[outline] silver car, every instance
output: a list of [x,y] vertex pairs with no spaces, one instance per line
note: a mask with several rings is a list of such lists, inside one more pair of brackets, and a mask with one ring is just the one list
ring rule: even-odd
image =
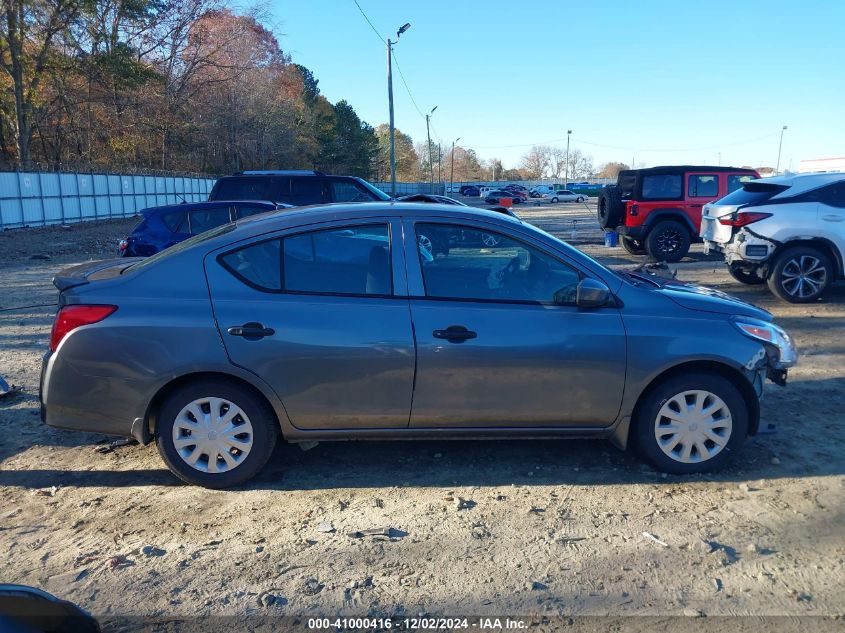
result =
[[[203,233],[145,260],[98,261],[66,270],[55,278],[60,304],[42,371],[42,417],[50,426],[134,437],[143,444],[154,440],[171,471],[187,482],[215,488],[241,484],[262,470],[279,438],[292,442],[355,439],[530,436],[606,438],[622,449],[631,444],[653,465],[670,473],[691,473],[720,467],[760,425],[759,399],[766,377],[782,385],[797,353],[790,339],[767,312],[718,292],[634,272],[618,274],[541,230],[508,215],[471,208],[394,202],[314,207],[250,218]],[[422,235],[443,239],[450,248],[431,253]],[[497,235],[494,246],[481,237]]]

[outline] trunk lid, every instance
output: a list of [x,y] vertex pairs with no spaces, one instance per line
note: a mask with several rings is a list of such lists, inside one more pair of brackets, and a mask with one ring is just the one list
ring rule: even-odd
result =
[[54,285],[60,292],[95,281],[109,279],[119,276],[123,270],[143,258],[126,258],[93,261],[69,267],[59,272],[52,280]]
[[734,227],[720,223],[719,219],[731,216],[736,213],[740,205],[722,204],[716,202],[705,205],[702,210],[702,218],[700,232],[700,237],[705,240],[722,244],[728,243],[732,239]]

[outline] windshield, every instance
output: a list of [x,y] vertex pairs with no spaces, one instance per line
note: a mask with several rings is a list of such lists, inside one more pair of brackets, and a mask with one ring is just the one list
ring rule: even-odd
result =
[[392,199],[389,195],[382,191],[365,180],[361,179],[357,179],[359,183],[365,187],[369,191],[379,200],[384,201],[388,201]]
[[187,250],[196,245],[234,230],[236,223],[227,223],[192,237],[163,250],[143,260],[124,269],[122,272],[139,270]]

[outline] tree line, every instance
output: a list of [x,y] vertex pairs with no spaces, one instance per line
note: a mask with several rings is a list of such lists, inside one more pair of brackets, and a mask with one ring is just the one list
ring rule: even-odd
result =
[[[345,99],[332,104],[320,91],[318,79],[311,70],[291,60],[268,25],[267,16],[258,11],[235,12],[216,0],[3,0],[0,17],[0,168],[48,169],[157,170],[219,175],[245,169],[282,169],[311,168],[383,181],[390,177],[388,125],[370,126]],[[483,160],[471,149],[415,142],[397,128],[395,135],[397,180],[406,181],[445,180],[514,180],[562,176],[565,159],[559,148],[537,146],[528,151],[517,169],[506,169],[498,158]],[[593,174],[592,159],[576,150],[570,152],[569,171],[572,180]]]

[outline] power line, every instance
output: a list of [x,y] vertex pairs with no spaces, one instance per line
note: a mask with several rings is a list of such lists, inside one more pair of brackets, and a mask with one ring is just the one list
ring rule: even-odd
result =
[[393,59],[395,64],[401,80],[410,99],[414,107],[418,113],[423,119],[425,116],[414,99],[404,75],[402,71],[397,58],[393,50]]
[[373,31],[377,36],[382,43],[385,44],[385,38],[383,38],[373,24],[360,5],[357,0],[352,0],[358,9]]

